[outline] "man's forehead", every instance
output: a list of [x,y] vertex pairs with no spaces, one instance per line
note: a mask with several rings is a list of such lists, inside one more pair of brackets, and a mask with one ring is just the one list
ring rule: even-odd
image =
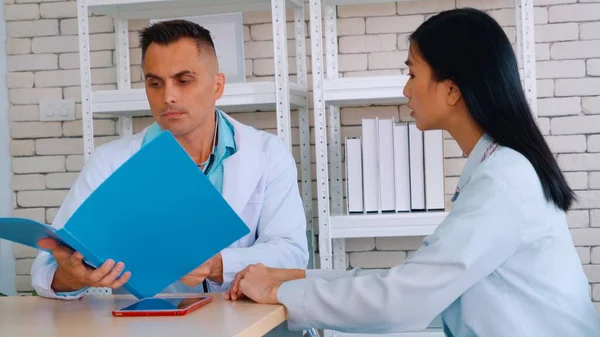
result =
[[150,66],[159,65],[163,66],[170,63],[181,68],[181,70],[193,67],[198,68],[204,68],[216,65],[216,56],[205,47],[199,46],[194,40],[184,39],[179,40],[168,44],[158,44],[154,42],[150,44],[142,61],[144,66]]

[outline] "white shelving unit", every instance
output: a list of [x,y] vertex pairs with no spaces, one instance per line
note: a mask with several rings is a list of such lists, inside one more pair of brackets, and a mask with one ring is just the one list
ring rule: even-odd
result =
[[430,235],[446,216],[448,212],[434,211],[430,212],[418,212],[412,213],[390,214],[333,215],[330,218],[330,235],[332,239],[360,238],[369,237],[419,236]]
[[[361,106],[375,104],[402,104],[408,101],[403,95],[403,88],[409,77],[404,75],[386,76],[339,78],[338,64],[337,6],[344,5],[398,2],[389,0],[309,0],[312,58],[314,102],[315,137],[317,168],[317,184],[320,267],[324,269],[346,269],[345,238],[405,236],[425,236],[431,234],[449,213],[441,211],[405,213],[345,215],[343,205],[343,195],[340,122],[340,106]],[[533,0],[515,0],[518,53],[521,75],[528,101],[534,113],[537,109],[536,102],[535,48],[533,10]],[[417,337],[444,337],[440,329],[427,329],[426,331],[404,334],[393,334],[388,336]],[[361,335],[342,334],[326,330],[326,336],[367,336]]]
[[[144,89],[131,89],[128,20],[135,19],[160,19],[198,15],[270,10],[272,14],[274,53],[275,79],[271,81],[236,83],[226,84],[223,97],[217,102],[217,106],[227,112],[276,111],[277,127],[277,134],[287,145],[290,152],[292,148],[290,110],[299,110],[300,157],[301,161],[300,175],[301,179],[301,189],[307,223],[307,236],[310,240],[308,245],[314,245],[312,231],[312,204],[309,125],[307,87],[306,41],[304,5],[303,0],[124,0],[77,0],[78,16],[84,153],[86,162],[94,150],[94,142],[93,119],[95,115],[103,114],[119,116],[119,130],[121,136],[132,135],[132,116],[151,116]],[[92,91],[90,61],[89,14],[110,16],[114,18],[118,84],[116,90]],[[297,81],[293,83],[289,78],[286,21],[286,8],[289,4],[294,9]],[[95,293],[105,293],[110,291],[94,289]]]

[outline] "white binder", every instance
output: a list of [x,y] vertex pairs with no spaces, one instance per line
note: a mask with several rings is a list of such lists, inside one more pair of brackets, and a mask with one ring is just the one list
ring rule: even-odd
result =
[[418,129],[415,123],[409,123],[409,150],[410,174],[411,210],[425,210],[425,190],[424,167],[424,155],[423,132]]
[[393,139],[394,137],[394,156],[395,200],[395,207],[397,212],[409,212],[411,207],[410,190],[410,180],[409,157],[409,148],[408,127],[408,123],[396,123],[394,126]]
[[444,195],[445,191],[444,184],[444,167],[443,134],[442,130],[430,130],[424,132],[424,156],[425,178],[425,188],[426,206],[427,210],[445,210],[445,200]]
[[360,138],[346,138],[345,143],[346,182],[347,211],[351,213],[364,211],[363,202],[363,188],[362,165],[362,146]]
[[379,184],[381,207],[381,211],[395,211],[395,203],[394,152],[394,138],[393,134],[394,124],[394,119],[378,119],[378,139],[379,161]]
[[364,207],[366,212],[378,212],[380,208],[379,188],[378,137],[377,117],[374,119],[362,118],[362,142],[363,174]]

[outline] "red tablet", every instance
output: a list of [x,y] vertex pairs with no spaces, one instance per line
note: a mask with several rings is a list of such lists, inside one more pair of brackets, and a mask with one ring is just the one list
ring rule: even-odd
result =
[[202,295],[204,296],[190,297],[182,297],[146,298],[133,303],[112,312],[113,316],[120,317],[143,316],[179,316],[184,315],[212,301],[212,296]]

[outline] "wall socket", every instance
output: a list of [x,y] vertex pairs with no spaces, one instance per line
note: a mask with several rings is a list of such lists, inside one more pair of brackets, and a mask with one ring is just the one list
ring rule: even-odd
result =
[[75,120],[75,100],[45,100],[41,99],[39,105],[40,121],[62,121]]

